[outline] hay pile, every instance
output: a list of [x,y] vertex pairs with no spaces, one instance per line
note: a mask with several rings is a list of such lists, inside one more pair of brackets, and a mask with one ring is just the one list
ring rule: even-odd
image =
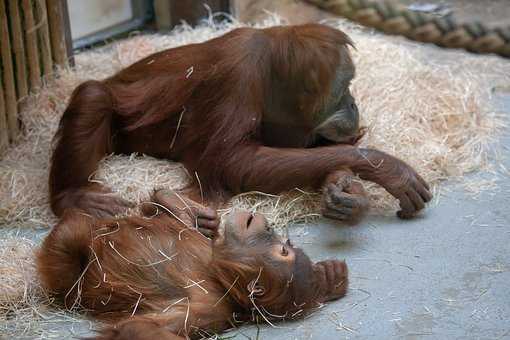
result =
[[46,295],[36,279],[36,271],[33,254],[36,244],[32,239],[21,236],[16,233],[9,233],[9,235],[3,235],[0,241],[0,339],[32,339],[36,337],[43,339],[62,339],[61,333],[55,325],[61,324],[71,328],[82,327],[81,334],[91,328],[88,322],[82,320],[74,313],[55,310],[52,298]]
[[[472,171],[489,168],[489,147],[496,139],[497,133],[504,125],[501,113],[496,112],[491,101],[491,89],[510,82],[510,63],[494,57],[478,57],[459,52],[436,52],[432,48],[419,46],[399,39],[364,33],[340,21],[329,22],[348,32],[356,43],[357,51],[352,52],[357,66],[357,76],[353,85],[353,91],[368,129],[363,146],[376,147],[407,160],[427,180],[434,185],[437,197],[437,184],[444,179],[459,178]],[[72,90],[82,81],[106,77],[150,53],[188,43],[204,41],[241,25],[237,22],[219,25],[211,23],[194,29],[184,25],[168,35],[138,35],[103,48],[77,54],[75,70],[60,70],[57,80],[48,80],[45,87],[28,99],[21,114],[26,134],[11,148],[0,162],[0,225],[20,227],[50,227],[55,221],[48,204],[47,185],[51,139]],[[128,157],[113,156],[103,161],[94,179],[102,182],[114,189],[125,198],[137,201],[145,200],[153,187],[182,188],[190,178],[179,164],[134,154]],[[26,240],[4,240],[2,256],[0,262],[0,324],[13,309],[37,311],[45,299],[35,287],[34,272],[29,253],[34,245]],[[281,196],[246,194],[233,199],[232,206],[245,207],[265,213],[273,225],[280,226],[290,221],[302,220],[318,214],[318,195],[296,190]],[[368,185],[371,198],[376,213],[393,213],[397,203],[382,190],[374,185]],[[31,312],[29,321],[20,317],[21,328],[15,331],[0,329],[2,334],[39,334],[36,313]],[[260,26],[279,24],[279,19],[273,17]]]

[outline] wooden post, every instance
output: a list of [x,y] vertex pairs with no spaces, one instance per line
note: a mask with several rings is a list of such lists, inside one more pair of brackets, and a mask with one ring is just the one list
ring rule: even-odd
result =
[[7,148],[9,144],[9,140],[7,120],[5,106],[3,88],[1,78],[0,76],[0,160],[2,155],[2,154]]
[[0,44],[3,72],[3,80],[5,96],[5,107],[7,119],[8,131],[8,135],[12,141],[17,136],[18,135],[17,103],[13,67],[9,33],[8,30],[8,26],[5,3],[4,1],[0,1]]
[[28,96],[29,92],[35,90],[42,85],[42,75],[47,76],[53,73],[54,64],[65,66],[73,63],[72,57],[72,44],[66,0],[0,0],[0,152],[4,151],[10,142],[14,140],[18,135],[20,128],[18,113],[19,102]]
[[50,33],[52,52],[53,50],[53,57],[56,64],[60,66],[68,66],[68,43],[66,39],[68,35],[70,39],[69,27],[68,23],[67,4],[62,0],[46,0],[47,11]]
[[19,0],[8,0],[9,6],[10,25],[12,42],[12,47],[15,59],[15,70],[18,100],[25,98],[28,94],[28,87],[26,67],[26,59],[23,38],[23,31],[21,23],[19,7]]
[[153,7],[154,5],[155,16],[157,29],[160,31],[170,30],[172,28],[171,9],[170,1],[166,0],[154,0]]
[[41,85],[41,80],[40,78],[41,74],[40,69],[39,56],[37,46],[37,39],[36,32],[34,28],[35,25],[33,13],[31,0],[22,0],[22,7],[24,19],[25,35],[26,46],[29,69],[30,89],[32,92]]
[[53,72],[53,64],[51,48],[49,33],[48,18],[47,13],[46,4],[45,0],[36,0],[35,3],[36,14],[36,18],[37,24],[36,24],[38,35],[40,50],[42,58],[43,74],[46,76]]
[[62,25],[61,30],[63,31],[66,49],[66,60],[67,64],[74,67],[75,66],[73,52],[73,42],[71,32],[70,18],[69,13],[67,0],[61,0],[62,18]]

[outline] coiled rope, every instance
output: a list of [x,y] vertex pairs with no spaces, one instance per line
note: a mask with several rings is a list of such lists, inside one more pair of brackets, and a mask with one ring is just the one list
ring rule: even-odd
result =
[[506,58],[510,58],[510,27],[490,28],[481,23],[476,22],[468,23],[457,23],[452,17],[436,17],[419,12],[411,11],[401,5],[386,1],[354,0],[306,0],[309,2],[325,10],[359,23],[363,25],[371,27],[389,34],[401,35],[413,40],[426,43],[431,43],[444,48],[461,48],[473,53],[484,54],[493,53]]

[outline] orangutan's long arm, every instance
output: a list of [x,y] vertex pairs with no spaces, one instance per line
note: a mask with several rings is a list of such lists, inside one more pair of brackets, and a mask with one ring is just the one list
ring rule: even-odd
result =
[[355,173],[359,174],[360,178],[374,182],[382,186],[391,194],[400,201],[402,210],[401,214],[411,214],[423,208],[426,202],[430,201],[431,197],[427,183],[408,165],[402,161],[381,151],[370,149],[363,149],[348,145],[337,145],[331,146],[305,149],[258,147],[247,147],[240,150],[227,164],[226,177],[229,181],[229,185],[234,191],[239,192],[255,190],[271,193],[277,193],[298,187],[310,186],[317,189],[329,173],[342,168],[349,168]]

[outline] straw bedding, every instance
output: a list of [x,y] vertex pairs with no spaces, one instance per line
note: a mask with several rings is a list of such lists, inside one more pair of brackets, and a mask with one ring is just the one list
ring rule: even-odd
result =
[[[504,126],[502,115],[494,109],[490,94],[493,88],[508,84],[510,76],[510,64],[495,57],[477,57],[458,52],[436,52],[433,48],[420,46],[397,39],[366,33],[341,21],[329,21],[334,25],[348,32],[356,43],[357,51],[352,51],[358,71],[352,88],[368,131],[361,145],[381,149],[406,160],[433,185],[437,197],[440,182],[447,179],[458,179],[472,171],[490,169],[489,150],[497,139],[497,134]],[[42,89],[28,98],[21,113],[25,134],[4,156],[0,163],[0,225],[18,228],[50,228],[56,221],[49,208],[47,183],[52,136],[72,90],[83,80],[104,78],[150,53],[188,43],[204,41],[240,25],[236,22],[218,25],[210,22],[194,29],[184,25],[167,35],[138,35],[105,47],[84,52],[76,55],[76,68],[72,70],[59,70],[57,79],[48,79]],[[13,235],[0,240],[0,335],[40,335],[43,331],[39,326],[45,319],[41,314],[48,304],[48,300],[37,286],[32,256],[34,241]],[[92,180],[100,181],[112,188],[125,198],[139,202],[147,199],[152,187],[182,188],[191,178],[180,164],[139,155],[127,156],[112,156],[103,161],[100,168]],[[297,189],[283,195],[245,194],[232,199],[231,207],[243,207],[263,212],[274,226],[280,227],[290,221],[304,221],[318,215],[319,195]],[[368,183],[374,213],[393,214],[397,206],[395,201],[381,189]],[[277,25],[280,19],[272,17],[259,26]],[[483,185],[471,185],[475,192],[483,189]]]

